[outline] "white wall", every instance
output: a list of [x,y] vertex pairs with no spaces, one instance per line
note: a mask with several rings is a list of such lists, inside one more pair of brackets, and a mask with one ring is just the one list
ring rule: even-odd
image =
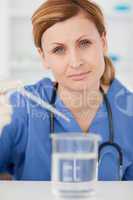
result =
[[[0,0],[0,35],[1,33],[0,42],[0,77],[4,78],[9,76],[13,79],[21,79],[27,83],[34,82],[43,77],[46,76],[52,77],[50,72],[44,70],[40,61],[36,50],[34,46],[32,36],[31,17],[34,10],[45,0],[25,0],[21,1],[15,0]],[[114,63],[116,67],[116,73],[118,78],[130,88],[133,90],[133,77],[132,79],[133,71],[133,65],[132,67],[133,59],[132,53],[133,51],[133,0],[95,0],[102,8],[106,18],[108,32],[109,48],[109,54],[114,59]],[[7,11],[9,7],[9,12]]]
[[8,2],[5,0],[1,0],[0,3],[0,28],[1,26],[0,31],[0,79],[3,79],[8,77],[9,76],[8,61],[8,26],[9,28],[8,23],[8,14],[7,16],[8,8],[7,10],[8,6]]
[[117,60],[114,63],[116,68],[116,72],[117,78],[121,80],[127,87],[133,91],[133,77],[132,79],[133,73],[133,54],[132,56],[133,48],[133,0],[109,0],[111,1],[103,0],[95,0],[102,8],[106,18],[107,24],[108,35],[109,43],[109,54]]

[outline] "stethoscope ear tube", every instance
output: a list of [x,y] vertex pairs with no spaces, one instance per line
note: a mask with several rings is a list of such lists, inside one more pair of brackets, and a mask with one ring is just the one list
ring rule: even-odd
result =
[[[54,88],[51,99],[51,103],[50,101],[51,105],[53,105],[54,106],[56,98],[57,89],[58,87],[58,83],[56,82],[55,81],[54,85],[53,89]],[[50,133],[54,133],[54,113],[50,112]]]

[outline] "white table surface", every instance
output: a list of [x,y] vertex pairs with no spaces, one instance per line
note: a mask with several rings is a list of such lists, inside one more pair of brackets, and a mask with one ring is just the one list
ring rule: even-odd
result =
[[[53,200],[57,199],[53,195],[51,189],[51,183],[49,182],[41,182],[23,181],[0,181],[0,200]],[[87,199],[92,200],[90,199],[99,200],[133,200],[133,182],[102,182],[98,181],[96,185],[96,194],[94,197],[86,198]]]

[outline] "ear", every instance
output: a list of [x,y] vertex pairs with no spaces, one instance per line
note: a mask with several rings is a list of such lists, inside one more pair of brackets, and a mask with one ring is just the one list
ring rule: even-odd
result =
[[41,48],[38,47],[37,50],[41,59],[42,62],[45,69],[50,69],[50,68],[46,60],[44,52]]
[[108,45],[107,40],[106,33],[104,32],[101,37],[102,44],[103,48],[103,52],[105,56],[106,55],[108,54]]

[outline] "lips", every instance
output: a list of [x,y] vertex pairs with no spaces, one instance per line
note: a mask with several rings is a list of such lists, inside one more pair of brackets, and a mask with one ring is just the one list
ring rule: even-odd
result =
[[73,80],[77,80],[77,81],[85,79],[86,77],[90,72],[90,71],[86,72],[77,74],[73,74],[68,77],[72,78]]

